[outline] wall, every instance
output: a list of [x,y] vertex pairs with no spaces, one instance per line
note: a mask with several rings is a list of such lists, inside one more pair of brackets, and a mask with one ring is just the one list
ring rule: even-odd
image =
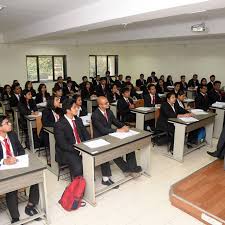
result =
[[[221,80],[225,85],[225,78],[224,74],[225,68],[225,43],[214,43],[192,44],[174,44],[159,43],[154,45],[150,44],[122,45],[112,46],[114,45],[90,46],[85,47],[46,45],[14,45],[0,44],[0,85],[3,85],[7,83],[11,84],[13,79],[18,79],[22,85],[27,80],[26,73],[26,55],[42,55],[63,54],[67,55],[67,69],[68,75],[73,77],[72,78],[80,83],[82,75],[88,75],[88,54],[119,54],[119,72],[125,75],[130,74],[135,80],[141,72],[148,76],[152,70],[156,71],[158,75],[165,74],[172,74],[175,80],[179,79],[180,75],[185,74],[189,78],[195,73],[199,74],[200,77],[209,77],[210,74],[215,74],[219,80]],[[53,84],[52,82],[47,84],[50,89]]]

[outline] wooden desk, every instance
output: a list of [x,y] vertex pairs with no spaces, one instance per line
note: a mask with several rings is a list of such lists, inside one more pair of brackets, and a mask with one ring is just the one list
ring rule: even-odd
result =
[[[205,127],[206,131],[206,142],[208,145],[212,145],[212,139],[214,122],[216,114],[214,113],[209,113],[206,115],[195,115],[194,117],[200,121],[188,124],[182,121],[181,119],[177,118],[171,118],[167,121],[174,124],[175,128],[174,141],[174,148],[172,158],[180,162],[183,162],[183,159],[184,155],[190,153],[190,152],[195,150],[197,148],[193,148],[186,152],[185,151],[184,146],[185,138],[185,134],[194,130],[198,129],[202,127]],[[197,147],[198,148],[201,146]]]
[[37,184],[39,185],[40,198],[39,207],[39,212],[36,216],[28,217],[16,223],[16,225],[23,224],[32,221],[37,218],[42,217],[46,219],[47,225],[50,221],[49,220],[48,209],[47,200],[46,179],[45,172],[46,166],[40,162],[40,161],[37,157],[32,154],[29,154],[29,167],[25,168],[8,170],[3,170],[1,171],[0,182],[0,195],[1,195],[14,191],[18,190],[22,188],[28,187],[32,185]]
[[87,102],[87,109],[88,113],[92,113],[92,108],[95,106],[97,106],[97,98],[92,98],[94,99],[89,99],[83,100]]
[[17,134],[19,141],[21,142],[20,132],[19,121],[20,114],[19,111],[17,107],[12,107],[12,108],[14,115],[14,126],[16,130],[15,130]]
[[94,178],[94,173],[95,167],[104,163],[125,155],[136,150],[136,155],[138,164],[143,168],[143,174],[150,176],[150,154],[151,146],[150,133],[148,132],[135,129],[131,129],[141,132],[138,134],[121,140],[121,139],[116,138],[109,135],[104,136],[97,139],[104,139],[111,144],[101,147],[92,149],[88,147],[83,143],[74,145],[74,148],[82,153],[83,169],[83,175],[86,181],[86,186],[84,198],[89,203],[94,206],[96,205],[96,197],[101,194],[111,189],[116,186],[125,182],[133,178],[131,177],[127,177],[120,180],[112,185],[103,188],[99,190],[96,190]]
[[213,137],[219,139],[221,133],[223,128],[224,120],[224,116],[225,108],[211,107],[209,108],[213,110],[214,110],[217,115],[216,114],[215,120],[213,133]]
[[117,102],[112,102],[114,103],[110,103],[110,109],[113,113],[116,118],[117,118]]
[[144,122],[150,120],[155,119],[155,113],[157,109],[158,108],[153,107],[143,107],[147,109],[149,110],[144,110],[140,109],[143,108],[142,106],[141,108],[136,108],[131,110],[131,112],[136,114],[136,128],[142,130],[144,130]]

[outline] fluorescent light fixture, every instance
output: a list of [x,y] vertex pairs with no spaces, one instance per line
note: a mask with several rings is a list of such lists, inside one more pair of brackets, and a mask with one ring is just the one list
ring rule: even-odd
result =
[[5,7],[6,9],[6,6],[0,5],[0,11],[4,9]]

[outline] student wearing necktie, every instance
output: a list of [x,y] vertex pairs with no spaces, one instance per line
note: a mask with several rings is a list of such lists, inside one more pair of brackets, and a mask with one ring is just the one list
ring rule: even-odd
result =
[[[98,107],[93,113],[92,115],[92,119],[93,131],[94,138],[97,138],[115,132],[128,132],[129,128],[122,123],[116,119],[113,113],[109,108],[109,101],[104,97],[102,96],[97,99]],[[126,155],[126,161],[124,161],[122,157],[120,157],[114,160],[115,162],[122,171],[126,174],[131,173],[131,175],[135,175],[135,173],[138,173],[142,171],[141,167],[137,165],[135,154],[135,152],[133,152]],[[111,179],[111,175],[112,176],[109,163],[104,163],[102,166],[102,173],[103,177],[102,182],[103,185],[108,185],[108,186],[114,183]],[[112,126],[113,125],[117,128],[113,128]]]
[[78,109],[74,99],[66,99],[63,103],[63,112],[64,116],[61,117],[54,127],[54,134],[56,142],[56,162],[62,165],[67,164],[68,165],[73,178],[77,177],[82,175],[82,159],[78,151],[74,149],[73,144],[79,144],[84,141],[86,141],[90,139],[89,135],[81,119],[77,117]]
[[[16,156],[22,155],[26,154],[23,148],[18,139],[17,135],[12,130],[12,125],[9,121],[6,116],[1,115],[0,118],[0,166],[3,164],[8,165],[12,165],[16,163]],[[19,215],[18,205],[18,201],[17,192],[19,191],[12,191],[14,192],[7,193],[6,196],[6,202],[10,215],[12,219],[11,222],[14,223],[19,221],[20,213]],[[25,213],[30,216],[32,216],[38,213],[38,212],[35,207],[38,204],[39,200],[39,192],[38,185],[31,185],[30,190],[29,199],[26,207],[25,208]]]
[[147,107],[153,107],[156,105],[154,104],[159,104],[161,103],[161,99],[160,98],[156,92],[156,88],[154,84],[149,84],[147,88],[148,88],[148,94],[144,95],[144,106]]

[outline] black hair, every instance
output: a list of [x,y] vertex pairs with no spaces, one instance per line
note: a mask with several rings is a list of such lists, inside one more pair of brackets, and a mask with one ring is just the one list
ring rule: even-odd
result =
[[221,81],[216,81],[215,80],[214,85],[219,84],[221,84]]
[[50,110],[55,110],[54,102],[55,98],[59,98],[56,96],[50,96],[47,100],[47,108],[52,109]]
[[180,82],[175,82],[174,85],[174,87],[179,84],[180,86]]
[[214,77],[215,79],[215,75],[211,75],[210,78]]
[[156,74],[154,70],[153,72],[152,70],[151,75],[155,75]]
[[5,84],[3,88],[4,92],[5,92],[8,86],[9,87],[11,88],[11,86],[7,84],[6,85]]
[[181,75],[180,77],[181,79],[187,77],[185,75]]
[[55,92],[62,90],[62,88],[60,86],[56,86],[52,89],[53,93],[57,93]]
[[123,94],[126,92],[130,92],[130,89],[128,87],[124,87],[121,91],[122,95]]
[[28,93],[30,92],[31,94],[31,90],[25,89],[24,89],[21,94],[20,102],[26,104],[27,102],[25,97],[24,96]]
[[179,96],[181,96],[185,94],[186,93],[182,90],[179,90],[177,94]]
[[127,79],[131,79],[131,77],[132,76],[128,75],[124,78]]
[[75,94],[73,97],[75,104],[77,100],[77,99],[82,96],[78,94]]
[[207,79],[206,78],[202,78],[200,84],[202,84],[202,81],[205,80],[206,80],[207,83]]
[[193,78],[195,76],[199,77],[198,76],[197,74],[193,74]]
[[67,76],[67,80],[66,78],[67,81],[72,80],[70,76]]
[[[41,93],[41,91],[42,87],[46,86],[45,87],[47,86],[43,83],[41,83],[38,88],[38,92]],[[47,93],[47,92],[48,91],[44,92]]]
[[207,87],[207,85],[203,85],[201,84],[199,88],[202,89],[204,87],[208,88]]
[[176,96],[174,92],[169,92],[168,94],[167,92],[166,98],[169,99],[170,99],[172,95]]
[[171,81],[169,79],[173,77],[170,75],[168,75],[167,78],[167,82]]
[[[31,83],[32,85],[32,82],[30,81],[26,81],[25,85],[25,89],[28,89],[28,84]],[[30,88],[33,89],[33,88],[34,87]]]
[[2,122],[6,119],[9,118],[5,115],[0,115],[0,126],[2,126]]
[[86,77],[87,80],[87,76],[83,76],[82,79],[83,81]]
[[57,82],[59,79],[62,79],[62,76],[58,76],[57,78]]
[[149,91],[151,87],[156,87],[154,84],[150,83],[147,87],[147,88]]
[[62,104],[63,114],[66,114],[67,112],[67,110],[71,110],[72,107],[75,102],[76,101],[72,98],[73,99],[65,99]]
[[144,74],[143,73],[139,75],[141,76],[139,77],[143,76],[144,78]]
[[102,77],[101,76],[100,81],[105,80],[106,82],[106,77]]
[[12,89],[13,91],[17,88],[15,87],[20,87],[20,84],[18,83],[12,85]]

